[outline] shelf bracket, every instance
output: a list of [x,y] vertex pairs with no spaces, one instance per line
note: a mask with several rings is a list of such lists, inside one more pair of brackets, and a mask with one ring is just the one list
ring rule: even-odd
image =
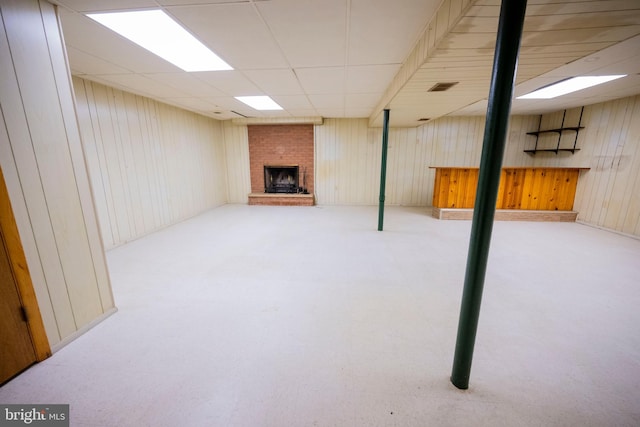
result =
[[575,133],[575,137],[573,146],[573,150],[572,152],[573,154],[576,150],[577,141],[579,132],[579,130],[581,127],[581,122],[583,114],[584,108],[584,106],[582,106],[579,118],[578,126]]

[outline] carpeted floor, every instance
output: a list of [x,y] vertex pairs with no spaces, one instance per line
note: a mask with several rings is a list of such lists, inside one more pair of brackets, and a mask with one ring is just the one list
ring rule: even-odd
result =
[[386,208],[384,232],[377,232],[377,207],[280,207],[228,205],[108,252],[108,261],[118,312],[46,360],[0,388],[0,403],[70,403],[72,426],[615,426],[639,426],[640,418],[640,240],[574,223],[499,222],[495,224],[469,391],[461,391],[450,385],[450,377],[471,222],[432,219],[427,208]]

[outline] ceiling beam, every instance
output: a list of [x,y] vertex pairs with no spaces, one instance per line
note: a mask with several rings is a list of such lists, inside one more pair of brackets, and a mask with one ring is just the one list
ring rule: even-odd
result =
[[385,108],[388,108],[391,101],[429,58],[435,53],[438,45],[449,33],[466,14],[469,9],[478,0],[445,0],[431,19],[425,29],[422,35],[378,103],[369,118],[369,126],[381,126],[382,113]]

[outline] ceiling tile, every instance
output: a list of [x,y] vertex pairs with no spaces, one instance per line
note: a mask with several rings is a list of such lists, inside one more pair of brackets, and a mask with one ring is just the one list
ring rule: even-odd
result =
[[261,95],[265,94],[239,71],[212,71],[210,72],[200,72],[194,73],[194,77],[210,85],[231,96],[244,96]]
[[344,89],[345,79],[345,71],[344,67],[320,67],[316,68],[301,68],[294,70],[305,92],[309,94],[334,93],[342,93]]
[[285,110],[273,110],[275,111],[270,111],[258,112],[264,117],[291,117],[292,115],[289,111]]
[[346,93],[361,93],[382,92],[387,88],[400,67],[397,63],[388,65],[351,66],[347,68]]
[[212,104],[217,107],[232,110],[241,110],[249,107],[232,97],[227,96],[225,97],[205,97],[204,100]]
[[192,97],[185,98],[179,97],[181,98],[162,98],[161,100],[164,102],[179,106],[186,109],[211,113],[214,111],[219,110],[216,106],[209,102],[203,99]]
[[361,93],[357,94],[347,94],[346,96],[345,105],[347,109],[373,109],[382,96],[382,93],[376,93],[368,94]]
[[343,108],[345,100],[343,94],[313,94],[309,95],[309,99],[314,107],[319,110],[329,108]]
[[308,99],[306,95],[278,95],[273,97],[274,101],[276,101],[279,105],[288,110],[295,109],[313,109],[313,107]]
[[351,108],[347,107],[344,113],[345,117],[358,118],[370,117],[368,116],[372,113],[372,108]]
[[[204,4],[244,4],[248,3],[248,0],[156,0],[158,4],[169,7],[170,6],[174,6],[187,5],[185,6]],[[266,1],[264,0],[252,0],[255,1]]]
[[[83,79],[101,84],[102,85],[112,87],[118,89],[124,90],[131,91],[130,88],[123,87],[114,82],[108,81],[98,75],[82,75],[84,76],[79,76]],[[140,93],[141,96],[142,95],[150,97],[149,94],[144,94]],[[133,92],[131,93],[139,94],[138,92]]]
[[283,51],[289,64],[294,68],[320,66],[339,66],[344,65],[346,44],[346,8],[347,0],[325,0],[321,1],[307,0],[282,0],[257,3],[257,8],[266,21],[273,35]]
[[401,63],[406,59],[407,54],[416,42],[425,24],[440,4],[442,0],[351,0],[348,47],[348,65],[382,64]]
[[155,0],[111,0],[107,1],[103,0],[53,0],[50,2],[61,5],[67,8],[81,12],[87,12],[110,11],[121,10],[140,9],[154,7],[158,6]]
[[271,35],[268,28],[249,2],[240,3],[168,8],[167,11],[186,27],[198,38],[235,69],[257,69],[284,68],[288,66],[277,44]]
[[[484,114],[493,58],[500,0],[400,0],[392,2],[379,0],[52,0],[58,4],[72,73],[78,76],[209,115],[208,106],[219,104],[223,112],[215,118],[236,116],[230,111],[257,117],[296,115],[322,115],[326,117],[372,116],[369,123],[381,126],[380,112],[384,105],[392,107],[391,124],[416,126],[419,116],[437,117],[446,114]],[[529,0],[516,82],[516,94],[533,89],[567,76],[588,73],[628,73],[633,75],[605,87],[549,101],[514,102],[514,111],[535,113],[545,109],[561,109],[576,102],[590,103],[638,93],[640,2],[632,0],[563,1]],[[162,7],[233,66],[235,71],[188,74],[85,17],[81,12],[104,10],[136,9]],[[419,36],[430,25],[429,8],[439,8],[437,28],[441,19],[456,24],[450,34],[440,31],[444,36],[435,49],[429,49],[429,41]],[[278,112],[258,112],[238,102],[232,96],[269,94],[286,110]],[[443,97],[424,93],[434,82],[453,79],[461,82]]]
[[137,74],[127,74],[117,75],[113,75],[105,75],[99,76],[105,81],[115,84],[119,87],[126,88],[130,92],[143,94],[152,98],[161,98],[180,97],[185,94],[181,91],[158,82]]
[[84,52],[73,47],[69,46],[67,49],[68,58],[72,69],[72,73],[76,75],[89,74],[125,74],[130,71],[90,54]]
[[255,85],[267,94],[271,96],[280,95],[298,95],[304,93],[296,76],[291,69],[276,69],[274,70],[247,70],[243,72]]
[[225,93],[197,78],[191,73],[180,72],[180,73],[143,74],[144,76],[161,84],[166,85],[180,91],[182,93],[186,96],[196,97],[215,96],[225,96]]
[[287,109],[288,112],[294,117],[311,117],[320,115],[317,110],[313,109],[299,109],[295,108],[297,109]]
[[340,118],[341,117],[345,117],[345,112],[344,108],[338,107],[336,108],[318,108],[317,110],[319,115],[323,117],[335,118],[336,117]]

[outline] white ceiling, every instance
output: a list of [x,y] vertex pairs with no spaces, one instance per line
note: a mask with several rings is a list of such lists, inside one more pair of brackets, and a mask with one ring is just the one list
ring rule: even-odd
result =
[[[450,114],[459,115],[484,114],[491,72],[500,0],[91,0],[50,0],[59,6],[72,74],[220,119],[247,117],[368,117],[372,126],[381,126],[382,108],[391,108],[391,126],[417,126],[420,118],[435,118]],[[516,96],[566,77],[590,73],[626,73],[630,76],[597,88],[548,101],[514,100],[513,113],[535,114],[599,102],[640,93],[640,0],[529,0],[516,83]],[[184,26],[234,68],[230,71],[187,73],[157,57],[84,16],[88,12],[141,9],[161,8]],[[283,107],[283,111],[258,112],[233,98],[241,95],[269,95]],[[433,93],[427,91],[435,82],[460,82],[447,92]]]

